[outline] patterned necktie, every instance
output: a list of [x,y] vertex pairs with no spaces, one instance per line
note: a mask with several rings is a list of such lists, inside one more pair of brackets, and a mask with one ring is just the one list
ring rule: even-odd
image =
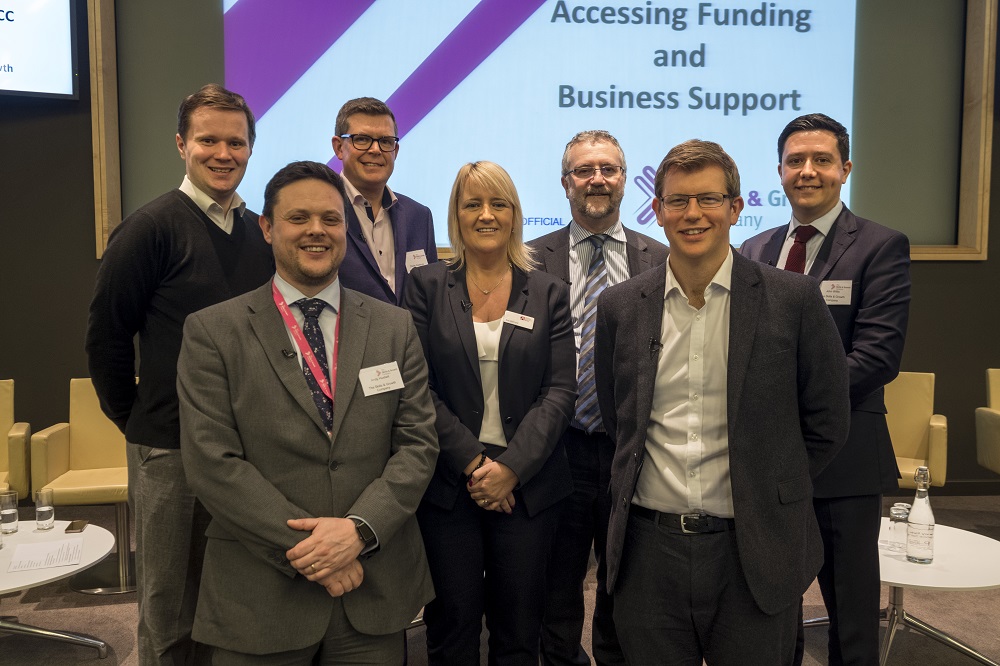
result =
[[800,225],[794,232],[795,238],[792,246],[789,251],[784,268],[786,270],[801,273],[805,273],[806,255],[806,247],[808,242],[819,230],[811,225]]
[[594,245],[594,252],[588,270],[585,289],[584,306],[581,321],[581,336],[578,371],[578,395],[575,418],[580,428],[591,434],[601,423],[600,410],[597,401],[594,367],[594,352],[597,302],[599,295],[607,286],[607,270],[603,252],[603,246],[608,237],[604,235],[592,235],[587,239]]
[[[302,332],[309,343],[328,383],[330,380],[328,362],[324,339],[318,320],[320,314],[326,305],[324,301],[317,299],[300,299],[292,304],[298,306],[304,317]],[[332,402],[325,394],[307,364],[303,361],[303,373],[326,429],[329,433],[332,429]]]

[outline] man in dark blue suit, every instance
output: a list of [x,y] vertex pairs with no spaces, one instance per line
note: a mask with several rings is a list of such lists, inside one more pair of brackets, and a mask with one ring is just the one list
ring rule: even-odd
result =
[[392,111],[380,100],[364,97],[347,101],[338,112],[332,143],[336,156],[342,161],[346,192],[347,247],[341,273],[344,286],[395,305],[400,305],[406,277],[412,268],[437,261],[432,215],[427,207],[403,195],[394,192],[387,186],[399,148],[398,129]]
[[848,133],[840,123],[820,113],[798,117],[785,127],[778,139],[779,175],[793,214],[789,224],[762,233],[744,243],[740,251],[746,257],[778,267],[808,274],[820,281],[824,297],[839,330],[847,358],[850,377],[851,420],[849,439],[838,455],[814,482],[814,504],[824,543],[824,564],[817,577],[830,618],[829,664],[877,664],[878,657],[880,584],[877,545],[881,511],[881,493],[896,491],[898,472],[886,423],[883,387],[897,376],[905,340],[910,298],[909,243],[904,234],[854,215],[840,200],[840,191],[851,170]]

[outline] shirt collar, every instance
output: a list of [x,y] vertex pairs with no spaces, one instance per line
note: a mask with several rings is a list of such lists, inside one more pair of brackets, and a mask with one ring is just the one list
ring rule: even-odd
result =
[[[812,226],[825,237],[829,235],[831,228],[843,209],[844,206],[841,200],[832,209],[822,216],[811,223]],[[785,240],[792,235],[798,227],[804,225],[796,219],[793,214]]]
[[[324,301],[335,313],[339,313],[341,293],[338,276],[333,282],[311,298],[319,299]],[[274,283],[287,304],[291,304],[303,298],[310,298],[306,296],[276,273],[274,276]]]
[[[575,247],[590,238],[593,234],[573,220],[569,224],[570,242],[571,247]],[[623,226],[619,218],[607,231],[602,233],[609,238],[615,240],[625,243],[626,239]]]
[[[731,282],[733,262],[732,248],[730,246],[726,258],[710,282],[710,286],[715,285],[728,291],[731,291]],[[681,294],[684,294],[683,290],[673,273],[668,260],[667,265],[666,284],[664,294],[665,299],[669,297],[671,291],[675,289]]]
[[[207,194],[194,185],[186,174],[179,188],[179,189],[191,198],[203,213],[208,214],[211,209],[217,211],[221,214],[225,213],[222,207]],[[242,215],[246,206],[245,202],[238,193],[234,193],[230,210],[237,211]]]
[[[365,198],[346,176],[341,174],[344,184],[345,190],[352,205],[358,205],[363,206],[367,205]],[[397,202],[397,198],[393,191],[386,185],[383,190],[381,206],[384,209],[389,209]]]

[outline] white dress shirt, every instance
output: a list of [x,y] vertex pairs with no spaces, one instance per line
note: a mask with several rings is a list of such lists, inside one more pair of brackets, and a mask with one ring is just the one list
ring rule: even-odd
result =
[[734,517],[730,476],[728,442],[727,392],[730,291],[733,259],[731,251],[705,291],[705,305],[699,309],[691,306],[671,270],[668,262],[656,379],[646,436],[646,455],[633,496],[633,503],[667,513],[702,513],[725,518]]
[[234,193],[230,207],[227,212],[207,194],[197,188],[186,174],[179,187],[180,191],[187,195],[218,227],[228,234],[232,232],[234,217],[234,211],[239,210],[241,215],[247,205],[238,193]]
[[395,254],[394,233],[389,210],[397,203],[397,196],[386,185],[384,194],[388,194],[388,206],[384,195],[381,208],[374,221],[369,218],[367,200],[344,175],[343,179],[345,189],[359,221],[362,232],[382,275],[394,293],[396,288],[395,279]]
[[[808,274],[814,262],[825,239],[828,235],[833,225],[843,208],[843,203],[839,202],[830,211],[814,221],[810,224],[818,231],[806,244],[806,259],[804,273]],[[798,227],[803,225],[793,215],[791,219],[786,237],[779,256],[777,266],[785,269],[789,252],[795,240],[795,232]]]

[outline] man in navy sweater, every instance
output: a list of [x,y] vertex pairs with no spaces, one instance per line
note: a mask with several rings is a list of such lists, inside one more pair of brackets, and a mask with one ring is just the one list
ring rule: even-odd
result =
[[[274,270],[272,254],[259,229],[257,215],[248,211],[236,190],[245,173],[255,137],[255,120],[243,97],[211,83],[183,100],[178,111],[177,148],[187,170],[181,185],[132,212],[112,233],[97,277],[86,342],[90,373],[104,412],[126,434],[130,505],[135,515],[138,604],[138,649],[140,665],[208,662],[207,651],[195,645],[190,638],[209,516],[189,489],[181,462],[176,369],[186,315],[256,288],[269,279]],[[137,384],[133,338],[138,334],[140,362]]]

